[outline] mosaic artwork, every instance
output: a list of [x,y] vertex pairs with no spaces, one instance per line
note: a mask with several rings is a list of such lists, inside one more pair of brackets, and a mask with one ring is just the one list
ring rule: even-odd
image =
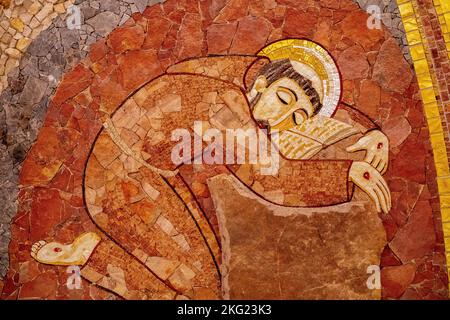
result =
[[14,0],[0,2],[0,51],[0,300],[47,300],[322,300],[443,300],[449,298],[450,224],[449,113],[450,101],[450,2],[443,0],[184,0],[149,1],[115,0],[103,1]]

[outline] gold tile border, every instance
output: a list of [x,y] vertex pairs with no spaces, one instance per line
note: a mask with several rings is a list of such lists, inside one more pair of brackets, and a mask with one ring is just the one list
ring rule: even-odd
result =
[[450,58],[450,1],[448,0],[433,0],[434,5],[441,27],[442,32],[446,45],[449,58]]
[[[425,115],[430,133],[430,140],[433,152],[437,176],[437,182],[439,195],[445,246],[447,261],[447,270],[450,274],[450,174],[448,158],[444,137],[445,133],[442,126],[442,121],[439,110],[439,106],[436,96],[440,96],[438,87],[433,85],[433,76],[435,79],[431,66],[432,61],[428,61],[427,56],[427,50],[428,48],[426,38],[420,28],[420,21],[416,12],[415,4],[414,0],[397,0],[400,13],[406,33],[406,36],[410,50],[424,106]],[[442,28],[450,57],[450,0],[433,0]]]

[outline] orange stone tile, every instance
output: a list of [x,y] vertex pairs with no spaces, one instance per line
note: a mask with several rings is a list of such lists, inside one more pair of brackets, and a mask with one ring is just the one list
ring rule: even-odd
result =
[[81,63],[65,76],[64,80],[60,86],[59,86],[54,98],[53,97],[53,102],[57,104],[64,102],[68,99],[73,97],[85,89],[91,84],[93,75],[88,68],[87,68]]
[[[426,286],[427,279],[444,278],[442,271],[431,270],[429,258],[437,253],[439,237],[433,237],[435,206],[432,198],[436,196],[435,175],[417,87],[398,47],[386,31],[366,30],[367,15],[350,0],[310,2],[310,6],[302,6],[295,0],[170,1],[147,8],[143,14],[135,14],[125,24],[91,47],[89,58],[78,65],[63,78],[49,108],[45,124],[23,165],[20,178],[19,212],[12,227],[13,239],[10,246],[11,270],[0,286],[3,298],[158,299],[172,299],[182,293],[192,298],[216,298],[220,289],[214,263],[201,235],[185,206],[188,198],[197,204],[206,218],[202,219],[217,237],[219,231],[215,208],[207,187],[207,178],[223,173],[231,174],[225,166],[217,166],[213,170],[185,168],[181,175],[187,185],[177,190],[187,193],[182,202],[174,193],[172,188],[120,149],[104,132],[96,139],[106,115],[113,114],[127,98],[136,93],[134,100],[147,114],[132,114],[133,122],[122,121],[126,130],[120,131],[121,138],[141,151],[146,160],[163,168],[173,169],[168,157],[170,131],[174,128],[192,125],[193,120],[208,120],[211,104],[219,109],[235,102],[226,92],[233,85],[212,80],[195,82],[199,75],[213,76],[244,87],[244,75],[249,63],[244,59],[233,58],[234,67],[225,59],[218,61],[209,60],[177,65],[170,72],[190,72],[198,76],[176,78],[169,85],[172,95],[163,90],[135,93],[140,87],[163,73],[165,69],[183,59],[203,56],[209,53],[235,53],[252,55],[268,42],[285,37],[308,37],[326,46],[337,60],[344,79],[344,101],[354,106],[382,126],[404,128],[406,118],[413,128],[392,152],[391,166],[387,178],[397,203],[390,215],[382,216],[388,240],[402,265],[384,269],[387,297],[414,296],[410,284],[413,273],[420,285],[414,284],[417,295],[430,296],[433,289]],[[306,170],[299,165],[282,169],[278,179],[257,177],[251,169],[237,166],[231,169],[258,193],[275,192],[282,187],[289,189],[284,199],[287,206],[309,201],[317,206],[347,200],[347,192],[337,195],[331,180],[347,186],[347,181],[335,172],[346,172],[349,161],[329,166],[319,162]],[[77,293],[67,292],[64,283],[65,270],[36,264],[29,255],[32,242],[43,239],[68,242],[84,231],[105,232],[121,246],[104,239],[85,270],[88,281],[83,281],[83,290]],[[150,269],[160,271],[167,263],[153,263],[162,256],[178,263],[161,279],[156,279]],[[294,195],[306,184],[310,190],[301,200]],[[327,179],[325,183],[317,177],[316,170],[326,172]],[[417,270],[410,270],[408,262],[414,258],[419,265]],[[194,93],[198,88],[217,95]],[[85,212],[83,196],[92,212]],[[152,108],[158,101],[162,101],[157,109]],[[102,229],[96,228],[89,215]],[[86,195],[82,194],[84,184]]]

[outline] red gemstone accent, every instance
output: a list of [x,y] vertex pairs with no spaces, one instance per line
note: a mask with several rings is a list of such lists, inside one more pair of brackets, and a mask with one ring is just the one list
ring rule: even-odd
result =
[[369,172],[365,172],[364,174],[364,178],[367,180],[371,179],[370,178],[370,176]]
[[57,252],[58,253],[62,251],[62,249],[58,247],[56,247],[55,249],[54,247],[54,252]]
[[383,143],[379,143],[377,147],[379,149],[383,148]]

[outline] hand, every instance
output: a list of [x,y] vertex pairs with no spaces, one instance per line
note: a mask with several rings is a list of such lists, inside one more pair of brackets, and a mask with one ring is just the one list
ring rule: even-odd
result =
[[383,212],[387,214],[390,210],[392,206],[391,196],[390,191],[384,179],[379,172],[366,162],[354,162],[350,169],[349,176],[349,180],[353,182],[370,196],[375,203],[377,208],[377,212]]
[[347,152],[354,152],[362,150],[366,150],[366,156],[364,161],[372,165],[376,169],[383,175],[385,174],[388,168],[389,158],[389,143],[388,139],[381,131],[377,130],[373,130],[368,133],[360,139],[355,144],[351,146],[346,149]]

